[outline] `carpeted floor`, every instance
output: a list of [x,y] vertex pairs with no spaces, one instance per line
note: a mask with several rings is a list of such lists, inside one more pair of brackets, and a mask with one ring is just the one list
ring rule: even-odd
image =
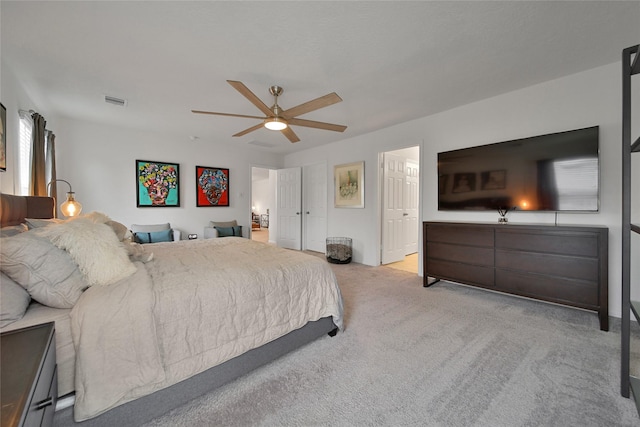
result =
[[[640,420],[633,402],[620,396],[619,322],[613,322],[612,332],[600,332],[596,314],[489,292],[444,282],[425,289],[416,274],[385,267],[370,267],[353,264],[332,266],[339,280],[345,303],[345,330],[334,337],[324,337],[220,389],[203,396],[151,422],[148,426],[639,426]],[[638,348],[640,341],[635,335],[631,348]]]

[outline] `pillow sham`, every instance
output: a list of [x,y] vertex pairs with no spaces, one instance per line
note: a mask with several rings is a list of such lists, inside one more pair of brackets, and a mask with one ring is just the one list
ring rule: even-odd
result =
[[9,237],[17,235],[28,230],[27,225],[25,224],[18,224],[20,225],[2,227],[0,230],[0,237]]
[[64,220],[55,218],[49,219],[29,218],[25,218],[25,222],[29,230],[34,229],[45,227],[52,224],[57,224],[65,221]]
[[31,298],[28,292],[21,286],[3,273],[0,273],[0,292],[1,296],[0,301],[0,329],[22,318],[24,315],[29,305]]
[[242,226],[226,227],[221,227],[215,226],[217,227],[213,227],[218,231],[218,237],[224,237],[235,236],[242,237]]
[[173,229],[168,229],[168,230],[152,232],[138,232],[134,233],[134,242],[143,244],[148,243],[169,242],[173,241]]
[[210,221],[210,227],[233,227],[238,225],[237,220],[234,220],[230,221]]
[[68,252],[71,258],[75,261],[89,286],[96,285],[109,285],[130,276],[137,270],[129,258],[126,247],[122,244],[110,226],[103,223],[94,223],[89,218],[78,217],[50,227],[46,227],[35,231],[52,242],[55,246]]
[[44,305],[56,308],[72,308],[87,287],[87,285],[75,263],[65,251],[58,248],[45,238],[36,234],[36,229],[11,237],[2,238],[0,245],[0,270],[24,288],[31,296],[35,300]]

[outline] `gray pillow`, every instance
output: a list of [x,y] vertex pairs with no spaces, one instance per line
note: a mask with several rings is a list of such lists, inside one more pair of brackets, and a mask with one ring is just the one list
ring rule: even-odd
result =
[[24,315],[29,305],[31,298],[27,291],[9,277],[2,273],[0,273],[0,292],[1,296],[0,301],[0,329],[22,318]]
[[28,291],[33,299],[44,305],[56,308],[72,308],[87,287],[86,283],[76,264],[66,251],[59,249],[46,239],[37,235],[33,230],[11,237],[2,238],[0,244],[0,270]]
[[64,220],[54,218],[52,219],[25,218],[25,222],[29,230],[39,228],[45,227],[49,225],[64,222]]
[[14,236],[23,232],[27,231],[28,229],[26,224],[18,224],[20,225],[2,227],[0,230],[0,237],[9,237]]
[[234,220],[230,221],[210,221],[210,227],[225,227],[223,228],[233,227],[237,226],[237,220]]

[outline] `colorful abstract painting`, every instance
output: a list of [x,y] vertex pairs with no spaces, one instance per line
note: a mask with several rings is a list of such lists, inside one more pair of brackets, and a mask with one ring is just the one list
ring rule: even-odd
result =
[[141,160],[136,160],[137,194],[137,207],[180,207],[179,186],[179,164]]
[[221,206],[229,206],[229,169],[219,168],[214,167],[196,166],[196,207]]

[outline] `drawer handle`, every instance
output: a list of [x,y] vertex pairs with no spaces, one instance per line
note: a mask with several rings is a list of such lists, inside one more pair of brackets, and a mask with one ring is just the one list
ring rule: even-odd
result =
[[53,405],[53,399],[52,397],[48,397],[48,398],[36,404],[34,410],[38,411],[47,407]]

